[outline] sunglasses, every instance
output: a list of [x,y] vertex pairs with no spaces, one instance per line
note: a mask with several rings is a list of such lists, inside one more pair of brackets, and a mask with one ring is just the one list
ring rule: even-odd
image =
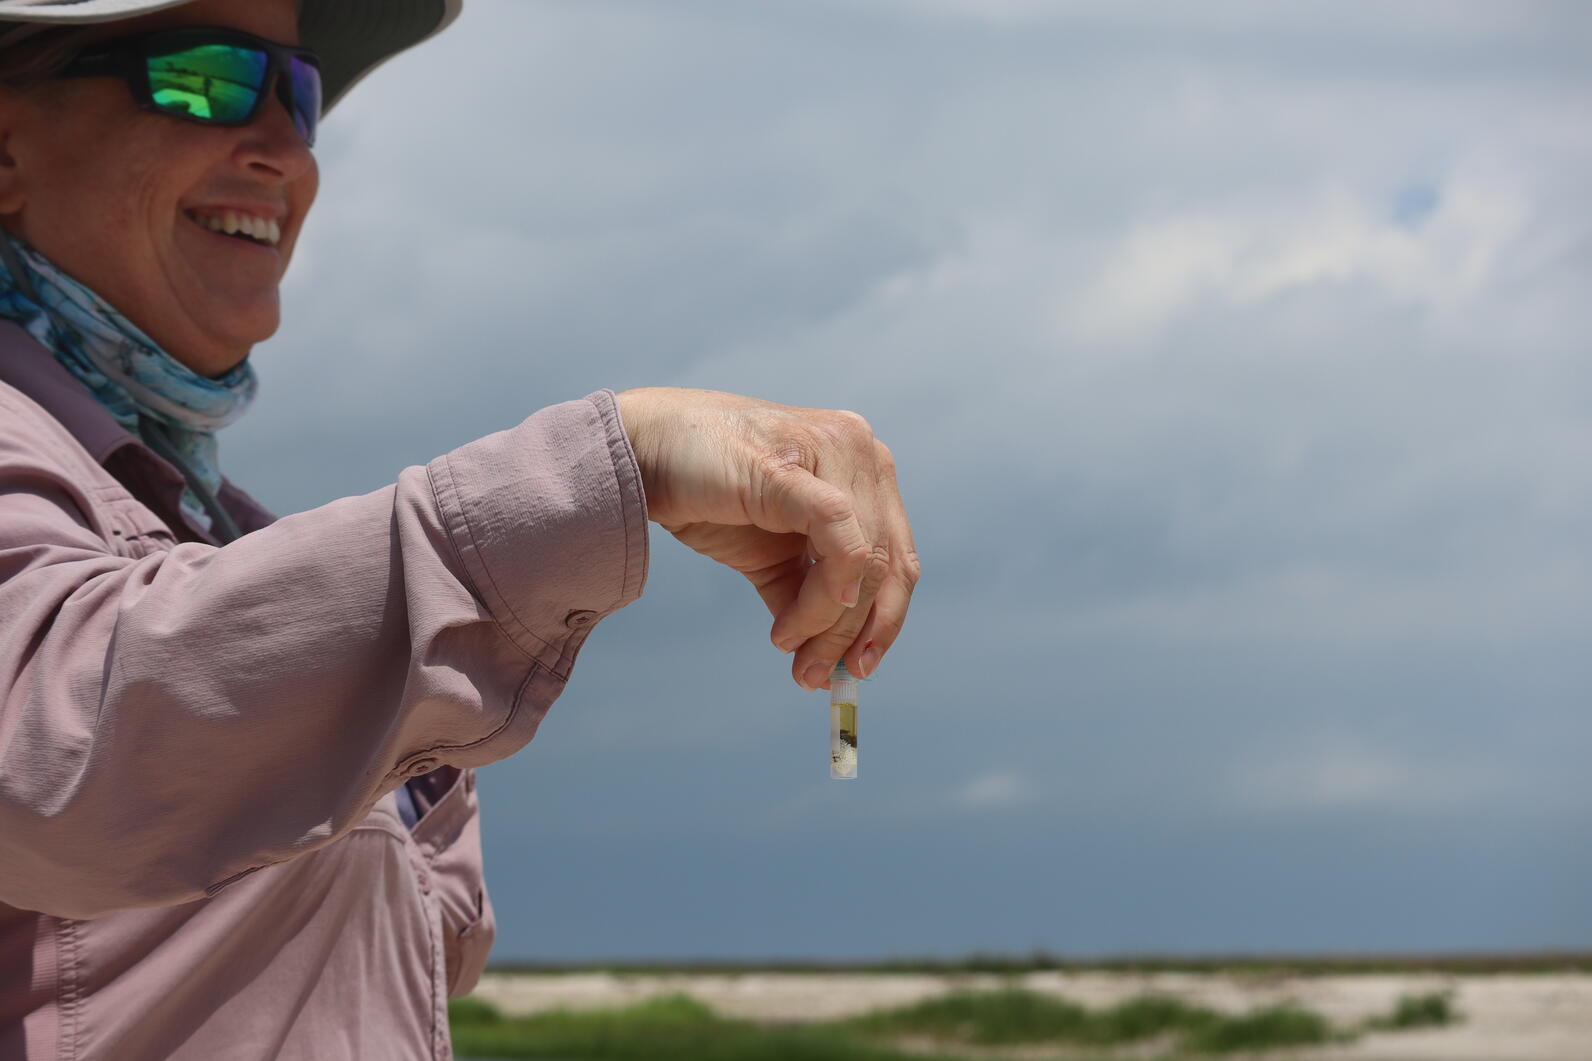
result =
[[313,146],[322,106],[321,76],[318,56],[309,49],[285,46],[236,30],[206,27],[186,27],[109,41],[89,47],[72,58],[58,77],[122,77],[142,108],[206,125],[243,126],[257,118],[275,78],[276,95],[287,109],[306,144]]

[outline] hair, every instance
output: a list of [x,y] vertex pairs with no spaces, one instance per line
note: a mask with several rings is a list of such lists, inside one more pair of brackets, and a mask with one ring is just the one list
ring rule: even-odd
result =
[[39,30],[32,26],[26,26],[0,35],[0,84],[19,90],[33,89],[48,81],[61,71],[84,45],[95,31],[95,27],[85,26],[50,27]]

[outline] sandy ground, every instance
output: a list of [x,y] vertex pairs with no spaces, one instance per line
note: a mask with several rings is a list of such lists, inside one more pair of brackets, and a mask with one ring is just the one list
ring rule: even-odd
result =
[[1592,1061],[1592,974],[1508,974],[1486,975],[1384,974],[1297,976],[1206,973],[1044,972],[1012,977],[985,975],[800,973],[681,974],[487,974],[475,993],[509,1015],[559,1009],[609,1008],[672,992],[690,994],[722,1015],[756,1020],[793,1021],[833,1019],[911,1003],[954,990],[988,989],[1015,984],[1097,1007],[1152,993],[1170,995],[1225,1011],[1240,1012],[1283,1001],[1298,1003],[1344,1025],[1390,1010],[1400,997],[1448,989],[1464,1019],[1444,1028],[1366,1035],[1353,1044],[1265,1055],[1314,1061]]

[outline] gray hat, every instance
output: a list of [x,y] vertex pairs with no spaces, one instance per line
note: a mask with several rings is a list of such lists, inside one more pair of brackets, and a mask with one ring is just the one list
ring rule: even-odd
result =
[[[327,111],[361,78],[390,57],[440,32],[459,14],[464,0],[300,0],[300,34],[302,45],[313,49],[321,56],[324,104]],[[36,26],[86,24],[124,19],[187,3],[191,0],[0,0],[0,22],[30,23]],[[12,34],[0,33],[0,48],[16,39]]]

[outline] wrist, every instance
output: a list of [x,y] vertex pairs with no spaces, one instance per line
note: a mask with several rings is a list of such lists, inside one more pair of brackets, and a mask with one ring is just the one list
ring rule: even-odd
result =
[[648,388],[633,388],[615,394],[615,401],[622,428],[634,453],[641,476],[643,492],[650,502],[655,495],[653,472],[655,465],[652,453]]

